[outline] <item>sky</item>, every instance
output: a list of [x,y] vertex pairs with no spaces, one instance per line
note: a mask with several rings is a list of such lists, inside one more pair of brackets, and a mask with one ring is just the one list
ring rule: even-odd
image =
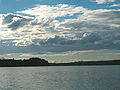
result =
[[120,0],[0,0],[0,57],[9,58],[22,58],[39,57],[47,59],[50,62],[66,62],[73,61],[104,60],[116,60],[120,58]]

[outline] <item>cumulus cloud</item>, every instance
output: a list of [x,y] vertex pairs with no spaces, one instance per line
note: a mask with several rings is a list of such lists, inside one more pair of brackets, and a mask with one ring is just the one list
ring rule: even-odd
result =
[[19,15],[15,14],[7,13],[9,14],[5,14],[1,15],[2,21],[2,25],[7,28],[10,28],[12,30],[16,30],[18,28],[23,27],[23,26],[28,24],[32,19],[32,18]]
[[65,38],[58,36],[53,37],[55,38],[50,38],[46,41],[40,42],[41,45],[54,45],[52,46],[61,45],[75,45],[76,43],[76,45],[88,43],[92,43],[96,41],[101,40],[101,38],[97,33],[93,33],[85,34],[87,33],[82,33],[80,38],[79,39],[73,40],[71,38],[71,40],[67,38]]
[[108,7],[120,7],[120,4],[113,4]]
[[102,4],[112,2],[116,1],[114,0],[92,0],[98,3],[96,4]]
[[80,13],[81,12],[86,11],[86,9],[82,7],[76,7],[73,5],[69,6],[71,5],[63,4],[59,4],[55,6],[43,5],[36,5],[36,7],[27,9],[28,10],[21,11],[17,11],[17,13],[22,13],[31,15],[36,16],[39,18],[54,18],[64,16],[71,16],[76,13]]
[[[72,5],[61,4],[52,6],[48,5],[38,5],[33,8],[30,8],[26,10],[22,11],[17,11],[16,13],[18,14],[10,14],[12,13],[4,14],[0,14],[0,38],[2,45],[10,46],[20,46],[24,48],[27,47],[31,47],[37,51],[42,50],[42,52],[59,52],[72,50],[93,49],[99,49],[103,48],[103,49],[107,48],[105,47],[113,49],[117,47],[116,46],[120,45],[119,41],[120,31],[119,32],[120,24],[120,9],[104,9],[90,10],[83,7],[76,6]],[[62,18],[59,21],[58,18]],[[23,16],[26,14],[28,16]],[[71,16],[75,16],[74,18]],[[74,15],[77,14],[77,16]]]

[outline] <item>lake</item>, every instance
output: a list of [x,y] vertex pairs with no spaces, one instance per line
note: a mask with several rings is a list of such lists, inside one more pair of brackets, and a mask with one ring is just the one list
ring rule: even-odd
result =
[[57,66],[39,67],[0,67],[0,90],[120,90],[120,66],[118,65],[115,66]]

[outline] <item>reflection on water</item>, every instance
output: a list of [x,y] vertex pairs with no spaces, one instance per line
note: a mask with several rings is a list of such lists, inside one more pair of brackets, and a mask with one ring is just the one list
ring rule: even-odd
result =
[[120,90],[120,66],[74,66],[62,67],[57,66],[59,67],[1,67],[0,70],[0,90]]

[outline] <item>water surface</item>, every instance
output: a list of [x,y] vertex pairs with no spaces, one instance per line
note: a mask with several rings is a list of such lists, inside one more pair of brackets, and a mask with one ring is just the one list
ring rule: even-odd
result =
[[0,67],[0,90],[120,90],[120,66],[52,66],[50,67]]

